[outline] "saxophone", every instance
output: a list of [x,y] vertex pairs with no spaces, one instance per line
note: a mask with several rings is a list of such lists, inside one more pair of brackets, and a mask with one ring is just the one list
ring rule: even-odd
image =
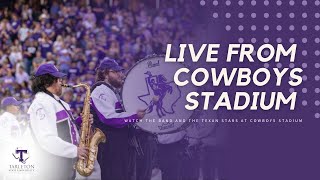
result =
[[84,87],[86,90],[86,97],[85,97],[83,109],[81,117],[82,117],[82,124],[80,134],[80,141],[79,146],[82,147],[87,147],[89,150],[88,159],[80,159],[76,162],[75,169],[77,170],[79,174],[86,177],[92,174],[94,166],[94,163],[97,158],[98,148],[99,143],[104,142],[106,141],[106,137],[105,135],[100,129],[96,128],[95,129],[92,136],[91,135],[91,125],[89,121],[90,111],[90,87],[86,84],[80,84],[73,86],[65,84],[62,84],[63,87],[75,88],[80,87]]

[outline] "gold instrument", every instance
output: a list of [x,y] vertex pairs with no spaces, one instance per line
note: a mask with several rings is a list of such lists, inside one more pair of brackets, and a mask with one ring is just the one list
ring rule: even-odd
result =
[[82,147],[87,147],[89,150],[88,159],[78,159],[78,160],[75,167],[79,174],[83,176],[89,176],[93,172],[94,164],[95,160],[97,159],[98,147],[99,143],[104,142],[106,141],[106,137],[105,135],[100,129],[96,128],[95,129],[92,136],[91,135],[91,123],[89,122],[90,112],[90,87],[86,84],[80,84],[73,86],[65,84],[62,84],[63,87],[75,88],[80,87],[84,87],[86,90],[86,97],[85,97],[83,109],[81,117],[82,117],[82,124],[80,134],[80,141],[79,146]]

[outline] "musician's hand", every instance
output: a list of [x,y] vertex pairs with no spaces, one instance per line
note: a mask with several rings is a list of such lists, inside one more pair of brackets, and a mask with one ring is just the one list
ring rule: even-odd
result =
[[[93,114],[90,114],[89,116],[89,120],[90,124],[93,124],[94,119],[93,118]],[[80,117],[83,117],[83,113],[79,114],[82,116]]]
[[79,158],[83,159],[88,158],[88,148],[86,147],[80,147],[80,145],[77,149],[77,154],[78,158]]
[[159,100],[159,96],[154,96],[152,99],[153,102],[158,102]]
[[144,110],[139,109],[137,112],[138,118],[141,119],[145,116],[146,112],[145,108]]
[[89,116],[89,120],[90,124],[93,124],[94,118],[93,119],[93,114],[90,114]]

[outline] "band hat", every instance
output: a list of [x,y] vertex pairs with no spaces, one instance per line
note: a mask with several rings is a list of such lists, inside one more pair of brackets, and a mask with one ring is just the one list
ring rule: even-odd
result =
[[65,73],[59,72],[59,71],[53,64],[49,63],[45,64],[42,64],[37,70],[35,74],[36,77],[47,74],[49,74],[55,77],[60,78],[65,77],[66,75]]
[[22,101],[19,101],[17,100],[13,97],[8,97],[4,98],[1,102],[2,109],[3,108],[4,108],[11,105],[16,106],[18,106],[22,104]]
[[125,69],[117,63],[114,59],[106,58],[104,58],[101,62],[98,68],[96,68],[102,70],[107,69],[117,71],[121,71]]

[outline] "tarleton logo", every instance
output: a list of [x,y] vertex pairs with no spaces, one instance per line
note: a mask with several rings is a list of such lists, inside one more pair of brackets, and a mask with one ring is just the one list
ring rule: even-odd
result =
[[[30,158],[28,157],[24,159],[24,154],[27,154],[28,151],[24,149],[16,149],[15,154],[11,154],[15,157],[13,158],[20,160],[18,161],[24,164],[26,163],[26,161]],[[18,154],[18,156],[14,155],[17,154]]]
[[[181,92],[178,86],[175,85],[173,81],[168,82],[166,78],[163,74],[153,75],[150,71],[146,71],[148,72],[144,73],[147,77],[145,78],[147,90],[146,94],[145,94],[138,96],[138,99],[146,104],[148,108],[147,107],[146,113],[152,113],[155,106],[156,115],[160,118],[166,115],[167,114],[174,114],[175,112],[174,107],[177,102],[180,98],[181,96]],[[156,96],[159,99],[155,102],[152,98]],[[171,95],[170,98],[166,96]]]
[[12,162],[9,166],[9,169],[7,169],[11,172],[34,172],[35,168],[35,165],[31,163],[32,164],[28,163],[27,164],[27,160],[31,157],[29,156],[30,152],[25,148],[16,148],[16,150],[12,154],[15,160],[19,160],[18,161],[14,161],[17,163]]

